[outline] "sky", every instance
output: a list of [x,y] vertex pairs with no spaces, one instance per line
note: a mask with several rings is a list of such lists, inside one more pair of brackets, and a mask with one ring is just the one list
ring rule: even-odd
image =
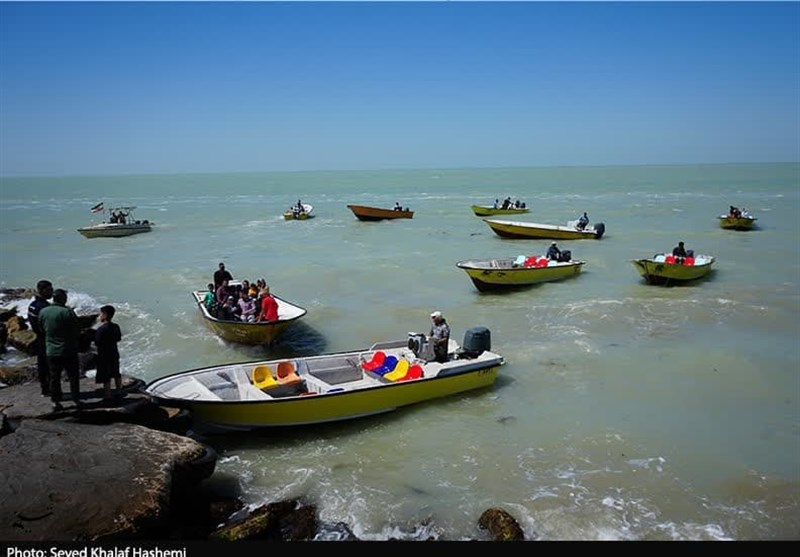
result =
[[800,161],[800,2],[143,2],[0,2],[0,176],[179,173],[678,164]]

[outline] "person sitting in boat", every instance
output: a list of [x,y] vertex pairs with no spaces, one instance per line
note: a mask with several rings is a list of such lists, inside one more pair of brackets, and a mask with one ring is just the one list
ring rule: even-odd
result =
[[518,209],[519,207],[520,209],[520,202],[518,199],[514,201],[514,208]]
[[260,297],[260,301],[259,305],[260,309],[256,318],[256,321],[260,322],[265,321],[278,321],[278,306],[277,302],[270,292],[270,287],[266,284],[261,290],[259,295]]
[[560,261],[562,256],[561,251],[558,247],[555,241],[550,245],[546,254],[547,259],[554,261]]
[[684,246],[684,242],[680,241],[676,247],[672,249],[672,254],[675,258],[677,264],[682,264],[684,260],[688,255],[686,250]]
[[243,288],[241,295],[237,304],[239,309],[239,318],[245,322],[253,322],[256,316],[257,310],[255,301],[250,297],[249,288],[246,292]]
[[203,299],[203,303],[208,312],[213,315],[215,314],[215,310],[214,306],[216,301],[215,289],[213,284],[209,283],[207,287],[208,291],[204,295]]
[[428,341],[433,344],[433,349],[436,362],[445,363],[448,359],[448,348],[450,333],[450,329],[445,319],[440,311],[435,311],[431,313],[432,325],[429,335]]
[[732,206],[730,206],[729,211],[729,217],[738,218],[742,217],[741,216],[741,212],[738,207]]
[[399,202],[396,202],[394,208],[395,211],[401,211],[403,210],[401,204],[400,206]]
[[578,230],[584,230],[589,223],[589,218],[587,212],[584,212],[582,216],[579,218],[576,226]]
[[502,205],[502,209],[507,209],[511,208],[512,204],[511,199],[510,197],[505,198]]
[[493,205],[493,209],[498,209],[499,201],[500,200],[496,198]]
[[237,305],[233,296],[228,296],[220,308],[217,318],[223,320],[234,321],[239,320],[239,309]]

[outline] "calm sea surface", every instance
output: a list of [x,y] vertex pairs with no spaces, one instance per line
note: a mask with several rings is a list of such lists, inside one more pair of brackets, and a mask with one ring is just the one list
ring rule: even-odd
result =
[[[304,355],[364,348],[379,340],[405,338],[408,331],[428,331],[430,311],[441,309],[459,341],[470,326],[489,327],[493,348],[507,360],[494,387],[352,422],[286,431],[232,435],[209,439],[221,455],[211,486],[236,486],[250,505],[302,495],[317,505],[323,523],[345,522],[361,539],[485,539],[476,522],[484,509],[500,505],[518,519],[528,540],[800,540],[800,165],[794,164],[545,168],[32,178],[0,179],[0,287],[32,287],[43,277],[70,291],[68,303],[81,312],[114,303],[124,338],[120,346],[123,372],[147,381],[185,369],[275,355]],[[533,211],[519,220],[561,224],[587,210],[592,222],[606,223],[602,240],[561,241],[560,246],[587,262],[580,276],[508,294],[480,294],[455,263],[461,259],[544,254],[547,241],[500,239],[468,207],[508,196],[524,200]],[[236,278],[265,278],[275,293],[308,309],[308,315],[271,350],[226,344],[205,329],[189,292],[206,285],[221,260]],[[660,287],[645,284],[629,261],[672,248],[681,239],[689,249],[717,257],[711,278],[688,286]],[[85,239],[75,230],[91,221],[90,207],[99,202],[137,206],[137,217],[157,223],[152,233],[117,239]],[[415,211],[414,219],[362,224],[345,205],[349,203],[392,207],[397,201]],[[731,205],[748,208],[759,220],[749,232],[723,231],[715,218]],[[313,205],[316,219],[285,222],[280,214],[298,198]]]

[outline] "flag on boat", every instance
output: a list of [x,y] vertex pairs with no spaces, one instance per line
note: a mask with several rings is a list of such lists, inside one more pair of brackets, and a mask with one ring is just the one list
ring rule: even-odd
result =
[[94,213],[102,212],[104,207],[104,204],[105,203],[101,202],[91,208],[91,212]]

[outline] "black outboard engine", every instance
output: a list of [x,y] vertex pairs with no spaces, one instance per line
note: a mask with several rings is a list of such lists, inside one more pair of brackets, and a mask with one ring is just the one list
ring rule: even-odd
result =
[[458,357],[465,358],[476,358],[485,351],[491,350],[491,334],[489,329],[483,326],[479,326],[468,329],[465,333],[463,343]]
[[562,250],[561,253],[560,257],[558,259],[559,262],[567,262],[571,261],[571,250]]
[[596,238],[599,239],[602,237],[605,231],[605,227],[604,223],[600,222],[594,225],[594,227],[596,234]]
[[409,332],[408,335],[408,343],[407,345],[410,350],[412,350],[417,357],[421,357],[425,351],[426,343],[427,343],[425,334],[421,333]]
[[694,250],[689,249],[691,250],[686,250],[686,256],[689,257],[694,258]]

